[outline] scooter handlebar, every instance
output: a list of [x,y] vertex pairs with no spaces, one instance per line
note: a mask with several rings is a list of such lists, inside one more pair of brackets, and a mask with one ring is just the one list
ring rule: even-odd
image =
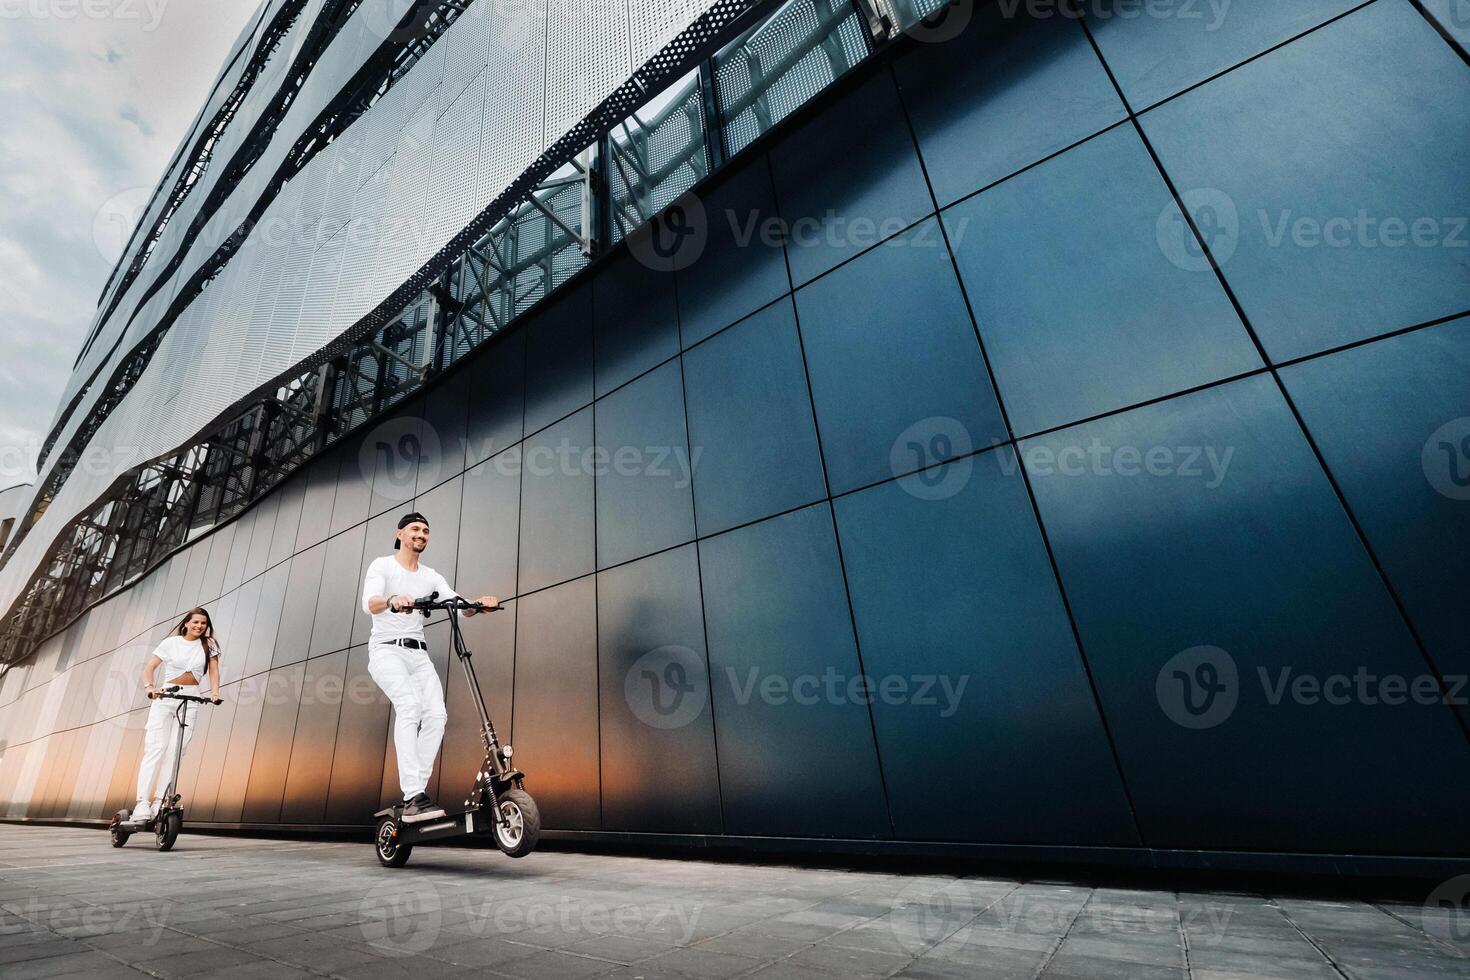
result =
[[427,596],[413,600],[413,610],[422,611],[426,618],[434,611],[441,610],[449,610],[485,612],[500,611],[504,606],[487,606],[481,603],[459,597],[440,599],[439,593],[435,592]]
[[160,690],[147,693],[150,699],[161,699],[165,698],[183,701],[191,701],[219,705],[223,703],[223,699],[192,695],[179,693],[180,685],[171,685]]

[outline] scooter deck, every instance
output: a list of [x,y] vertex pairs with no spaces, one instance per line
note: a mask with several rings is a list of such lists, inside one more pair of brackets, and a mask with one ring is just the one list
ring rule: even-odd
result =
[[398,832],[401,844],[410,844],[447,837],[488,831],[492,825],[492,818],[485,810],[478,808],[456,813],[447,813],[443,816],[406,824],[394,807],[377,812],[376,817],[393,816],[398,822]]

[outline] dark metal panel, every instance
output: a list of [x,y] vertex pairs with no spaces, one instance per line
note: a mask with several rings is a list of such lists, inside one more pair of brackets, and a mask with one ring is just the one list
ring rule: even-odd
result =
[[722,828],[718,774],[696,547],[689,545],[598,574],[597,586],[603,829],[669,833],[720,833]]
[[1441,671],[1456,676],[1470,675],[1470,650],[1463,641],[1464,584],[1470,581],[1470,507],[1462,464],[1470,410],[1470,317],[1282,369],[1281,376],[1320,450]]
[[[1272,376],[1260,375],[1023,442],[1022,454],[1148,846],[1188,848],[1203,840],[1230,850],[1466,854],[1462,814],[1470,803],[1470,783],[1442,777],[1470,766],[1470,749],[1451,709],[1438,699],[1395,698],[1392,687],[1356,679],[1398,677],[1407,690],[1428,668]],[[1151,470],[1125,475],[1122,451],[1078,467],[1073,462],[1095,447],[1150,447]],[[1159,447],[1169,447],[1171,466],[1161,469]]]
[[725,824],[730,833],[803,836],[888,837],[890,828],[867,705],[849,695],[850,684],[861,675],[829,506],[823,503],[700,542],[700,551]]
[[309,651],[327,545],[320,544],[294,556],[290,562],[290,570],[271,663],[272,667],[279,667],[305,659]]
[[593,363],[591,289],[584,283],[557,297],[523,329],[527,336],[525,425],[527,434],[534,432],[591,402],[593,397]]
[[341,651],[308,661],[305,667],[299,712],[295,724],[280,819],[286,823],[321,823],[325,816],[335,743],[344,694],[344,675],[348,659],[348,650]]
[[235,537],[227,559],[225,573],[221,589],[222,594],[226,594],[238,588],[244,580],[245,563],[248,557],[259,512],[252,508],[242,515],[235,523]]
[[274,493],[255,505],[255,524],[245,565],[243,577],[247,581],[261,574],[266,569],[275,528],[278,507],[282,494]]
[[898,838],[1113,845],[1138,845],[1129,806],[1014,454],[1008,446],[838,499],[834,505],[865,671],[873,680],[873,714]]
[[673,276],[667,271],[651,268],[628,252],[614,258],[601,270],[592,283],[595,344],[596,394],[600,396],[677,353],[679,349],[678,315]]
[[236,524],[232,523],[214,532],[201,546],[207,548],[208,555],[202,576],[196,580],[198,584],[196,605],[211,602],[218,599],[222,593],[223,581],[235,537]]
[[520,450],[511,450],[495,456],[468,471],[464,478],[458,563],[458,578],[463,587],[476,595],[493,595],[503,598],[516,595],[521,469]]
[[472,355],[475,359],[464,371],[474,382],[469,401],[468,442],[467,464],[472,465],[518,443],[523,437],[525,361],[525,330],[519,330],[490,345],[484,352]]
[[596,611],[596,579],[590,576],[525,597],[519,601],[516,646],[514,743],[518,762],[532,776],[529,785],[537,800],[546,827],[561,829],[597,829],[600,825]]
[[263,700],[241,819],[246,822],[274,823],[280,820],[283,795],[306,667],[303,662],[272,670],[264,679],[266,683],[255,686]]
[[301,517],[307,477],[305,473],[298,473],[289,479],[276,493],[278,504],[272,542],[267,561],[267,568],[288,559],[295,551],[295,541]]
[[186,802],[186,819],[213,821],[221,784],[238,702],[239,684],[222,687],[221,694],[223,704],[210,708],[210,726],[203,741],[196,739],[190,749],[191,754],[197,754],[199,775],[190,798]]
[[344,649],[350,645],[353,622],[359,611],[361,582],[354,576],[362,561],[366,525],[362,524],[327,541],[319,593],[316,603],[315,617],[311,627],[310,653],[312,657]]
[[412,509],[427,518],[430,524],[430,542],[421,559],[441,574],[455,589],[457,561],[460,539],[460,518],[463,477],[457,476],[416,499]]
[[368,641],[372,625],[371,617],[361,608],[361,596],[368,565],[379,557],[393,554],[393,550],[398,512],[392,511],[373,518],[365,524],[365,540],[360,565],[357,571],[355,582],[356,604],[354,608],[351,630],[351,645],[355,646]]
[[461,372],[431,388],[424,403],[423,456],[417,474],[416,491],[421,496],[450,477],[461,473],[465,468],[469,392],[475,382],[468,373]]
[[932,219],[843,265],[795,294],[801,333],[828,479],[834,495],[1003,442],[1008,434],[938,221]]
[[594,568],[594,479],[585,459],[593,443],[593,411],[586,409],[529,438],[525,443],[522,464],[522,487],[519,590],[523,593],[589,573]]
[[690,448],[702,452],[694,482],[695,510],[700,534],[710,534],[812,502],[825,496],[824,476],[793,308],[789,299],[784,299],[684,354],[685,378]]
[[334,449],[312,461],[305,466],[306,483],[299,523],[293,550],[298,554],[311,546],[325,540],[330,526],[339,470],[342,459],[341,453]]
[[383,775],[383,761],[390,739],[389,728],[390,704],[368,673],[368,651],[366,646],[357,646],[348,651],[344,677],[343,702],[339,715],[323,818],[329,823],[367,823],[379,805]]
[[692,470],[684,417],[684,395],[680,364],[668,363],[596,402],[595,429],[600,457],[596,467],[597,563],[602,569],[694,539],[695,530],[692,490]]
[[[686,348],[780,297],[791,288],[782,241],[768,234],[757,234],[762,224],[777,215],[766,159],[762,155],[745,162],[741,168],[722,178],[719,186],[703,195],[704,214],[709,215],[707,240],[693,264],[677,273],[681,337]],[[751,237],[745,240],[745,230],[751,231]]]
[[402,505],[413,498],[422,452],[422,400],[420,399],[376,424],[366,438],[374,463],[370,512],[375,515],[391,511],[407,510]]
[[370,450],[365,454],[363,450],[367,436],[360,432],[346,436],[341,445],[342,458],[330,522],[330,534],[335,535],[366,520],[369,514],[375,461]]

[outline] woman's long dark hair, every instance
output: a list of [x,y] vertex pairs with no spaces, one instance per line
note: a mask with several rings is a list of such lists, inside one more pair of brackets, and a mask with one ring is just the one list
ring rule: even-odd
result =
[[206,621],[206,629],[200,641],[204,646],[207,660],[219,656],[219,645],[214,636],[214,630],[211,616],[204,607],[196,607],[186,613],[175,628],[174,635],[183,636],[190,620],[196,616],[202,616]]

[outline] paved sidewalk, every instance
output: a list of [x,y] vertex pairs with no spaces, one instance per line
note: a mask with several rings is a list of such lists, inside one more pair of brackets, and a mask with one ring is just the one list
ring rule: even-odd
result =
[[9,980],[43,977],[329,977],[433,980],[492,975],[540,978],[757,978],[761,980],[1067,978],[1094,980],[1229,980],[1264,977],[1381,980],[1470,976],[1470,913],[1408,904],[1103,888],[1036,880],[920,875],[543,852],[515,862],[489,850],[420,847],[404,870],[380,869],[368,844],[184,835],[172,853],[158,854],[144,835],[115,851],[99,830],[0,825],[0,975]]

